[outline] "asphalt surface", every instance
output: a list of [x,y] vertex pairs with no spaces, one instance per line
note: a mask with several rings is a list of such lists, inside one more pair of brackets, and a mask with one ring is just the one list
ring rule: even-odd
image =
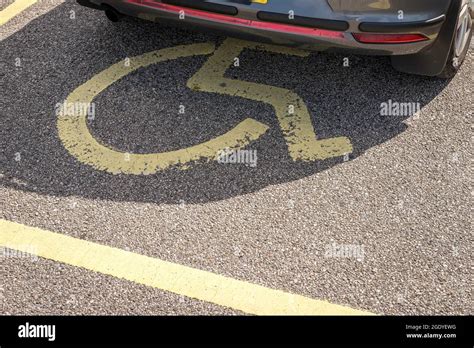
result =
[[[190,57],[157,64],[131,73],[96,97],[96,118],[88,123],[91,134],[102,143],[123,152],[142,153],[169,151],[191,146],[221,135],[249,116],[269,126],[269,131],[247,148],[258,151],[257,167],[213,162],[195,164],[184,170],[173,168],[147,176],[115,175],[86,166],[68,153],[58,136],[55,104],[63,102],[74,89],[113,64],[157,49],[195,43],[214,42],[218,47],[226,38],[132,19],[111,24],[102,13],[77,6],[73,1],[60,2],[46,1],[34,5],[1,28],[1,37],[0,218],[127,250],[273,288],[381,314],[469,314],[473,312],[472,215],[472,137],[474,54],[472,48],[460,73],[451,81],[405,75],[394,71],[386,57],[349,56],[350,68],[341,66],[345,55],[315,53],[305,58],[246,49],[240,56],[240,67],[229,68],[226,77],[294,90],[306,103],[319,138],[347,136],[355,149],[350,157],[298,163],[291,159],[272,107],[243,98],[190,90],[185,84],[206,60],[207,56]],[[36,260],[3,257],[0,311],[4,314],[241,314],[234,310],[40,258]],[[419,102],[423,110],[414,117],[380,116],[380,104],[390,100]],[[326,257],[325,250],[332,245],[356,245],[363,249],[362,259]],[[185,105],[185,114],[178,113],[179,105]],[[16,58],[21,58],[21,67],[15,66]]]

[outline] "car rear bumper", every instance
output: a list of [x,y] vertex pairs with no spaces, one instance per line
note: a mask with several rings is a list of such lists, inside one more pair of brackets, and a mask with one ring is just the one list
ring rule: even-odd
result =
[[[271,12],[271,7],[262,6],[260,11],[248,11],[249,6],[232,4],[239,14],[227,12],[227,6],[221,6],[217,0],[217,6],[204,9],[179,6],[180,0],[166,0],[162,2],[150,0],[81,0],[80,3],[95,8],[99,8],[104,5],[109,5],[121,13],[148,20],[176,22],[181,25],[190,25],[248,39],[297,47],[303,49],[324,51],[329,50],[343,50],[361,54],[384,55],[408,55],[417,53],[429,47],[436,39],[446,18],[446,14],[451,0],[430,0],[438,5],[437,9],[432,6],[424,12],[408,11],[406,16],[411,20],[393,20],[393,12],[381,12],[377,15],[374,10],[370,11],[360,7],[360,3],[370,3],[366,1],[359,1],[359,11],[349,5],[357,1],[345,0],[330,0],[326,4],[329,9],[322,9],[324,17],[319,19],[303,16],[297,16],[289,22],[287,15],[281,12]],[[378,38],[385,38],[389,36],[396,39],[395,34],[403,34],[403,41],[379,42]],[[413,42],[406,41],[408,33],[412,35]],[[184,13],[185,19],[180,18]]]

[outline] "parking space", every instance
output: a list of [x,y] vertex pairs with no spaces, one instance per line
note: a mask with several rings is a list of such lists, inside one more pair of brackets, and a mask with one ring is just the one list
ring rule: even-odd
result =
[[[473,50],[459,74],[452,82],[406,75],[393,71],[387,58],[310,53],[268,45],[262,45],[133,19],[111,24],[102,13],[80,7],[73,1],[37,1],[6,20],[3,12],[21,3],[1,7],[1,94],[0,161],[0,226],[2,247],[20,250],[36,245],[39,258],[3,257],[2,314],[128,314],[218,314],[304,312],[319,314],[362,311],[379,314],[467,314],[472,311],[471,266],[471,141]],[[393,112],[386,116],[381,109],[399,103],[411,103],[420,109],[413,115]],[[266,296],[276,296],[272,303],[260,306]],[[24,231],[21,238],[12,232],[17,229]]]

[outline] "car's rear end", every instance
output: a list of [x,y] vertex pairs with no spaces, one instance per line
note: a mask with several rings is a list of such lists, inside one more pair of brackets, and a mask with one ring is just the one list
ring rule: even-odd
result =
[[[287,0],[114,0],[79,0],[80,3],[116,11],[120,13],[150,20],[162,21],[167,20],[177,22],[183,25],[192,25],[246,38],[316,50],[338,50],[342,49],[358,53],[397,56],[412,56],[430,49],[444,31],[454,32],[457,22],[457,14],[464,3],[469,2],[472,7],[472,0]],[[439,64],[435,68],[427,69],[428,75],[436,74]],[[443,40],[443,48],[448,51],[452,44]],[[447,52],[441,60],[447,60]]]

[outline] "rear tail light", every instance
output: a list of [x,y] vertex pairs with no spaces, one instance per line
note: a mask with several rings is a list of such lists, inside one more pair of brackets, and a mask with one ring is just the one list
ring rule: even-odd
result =
[[354,38],[359,42],[363,43],[372,44],[395,44],[410,43],[421,42],[429,40],[429,38],[421,34],[375,34],[369,33],[371,34],[361,33],[353,33]]

